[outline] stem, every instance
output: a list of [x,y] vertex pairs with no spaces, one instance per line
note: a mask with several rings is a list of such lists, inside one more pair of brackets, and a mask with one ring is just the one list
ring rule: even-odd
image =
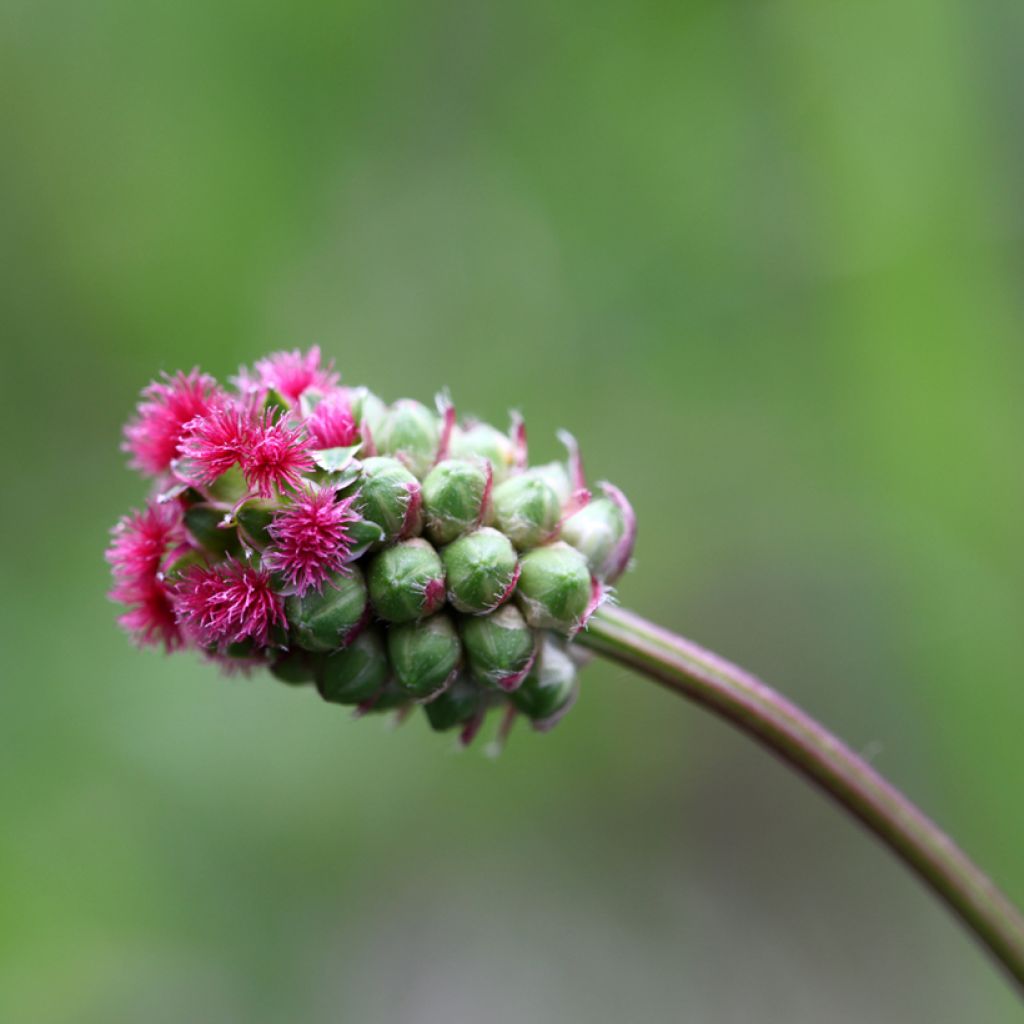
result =
[[1024,917],[979,868],[931,820],[860,757],[808,715],[752,675],[716,655],[626,610],[605,606],[594,615],[577,642],[647,676],[699,704],[743,730],[827,792],[842,807],[862,822],[932,888],[1004,967],[1024,996]]

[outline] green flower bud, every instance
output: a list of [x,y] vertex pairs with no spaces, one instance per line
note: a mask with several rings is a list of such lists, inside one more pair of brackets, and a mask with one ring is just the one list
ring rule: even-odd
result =
[[576,666],[564,644],[548,633],[541,641],[535,663],[520,687],[509,697],[516,708],[533,721],[536,728],[550,728],[572,704],[576,695]]
[[558,462],[551,462],[530,468],[529,474],[545,481],[557,495],[561,509],[569,505],[573,495],[573,489],[568,470],[565,464]]
[[388,677],[390,669],[383,639],[377,629],[367,627],[346,648],[327,655],[317,665],[316,680],[317,689],[325,701],[346,705],[359,704],[370,699],[381,690]]
[[270,671],[277,679],[290,685],[300,685],[314,681],[316,657],[296,647],[276,658],[270,665]]
[[440,427],[437,415],[420,403],[413,400],[401,400],[390,407],[380,422],[374,435],[374,442],[380,454],[400,456],[400,460],[418,477],[422,479],[433,465],[437,456],[440,439]]
[[553,629],[568,635],[574,634],[586,621],[596,604],[597,593],[584,556],[563,541],[531,551],[522,557],[520,577],[516,592],[516,598],[528,622],[536,628]]
[[542,544],[549,540],[557,528],[561,515],[562,504],[556,491],[547,480],[533,472],[529,471],[510,478],[495,488],[493,494],[494,518],[497,526],[513,543],[519,550],[525,550]]
[[424,479],[422,487],[422,503],[426,533],[437,546],[447,544],[482,523],[490,499],[491,476],[486,463],[449,459],[436,465]]
[[205,551],[219,556],[240,553],[241,547],[236,530],[232,528],[225,528],[219,525],[225,521],[224,513],[204,504],[197,504],[187,508],[184,514],[184,523],[189,533]]
[[490,462],[495,485],[504,481],[516,464],[517,458],[516,446],[508,436],[487,423],[474,423],[470,425],[454,429],[450,444],[450,454],[452,458],[469,459],[480,457]]
[[389,543],[418,533],[420,528],[420,514],[421,492],[420,484],[409,470],[395,459],[383,457],[371,457],[362,462],[362,479],[359,489],[359,505],[363,517],[381,528],[384,542]]
[[461,646],[457,632],[449,616],[440,613],[424,621],[394,625],[388,631],[387,649],[398,684],[416,699],[428,699],[442,690],[460,664]]
[[626,525],[621,509],[606,496],[593,500],[565,521],[560,532],[561,538],[585,556],[591,573],[599,579],[607,579],[617,564],[620,545],[626,533]]
[[268,528],[273,519],[275,507],[272,503],[261,499],[255,499],[247,502],[238,509],[236,519],[241,530],[248,543],[263,546],[269,545],[272,541]]
[[518,560],[514,548],[506,536],[495,529],[483,527],[458,539],[443,549],[441,553],[447,584],[448,599],[457,610],[470,614],[481,614],[493,611],[511,596],[519,576]]
[[473,675],[479,682],[511,691],[519,686],[532,665],[535,652],[535,636],[520,612],[513,605],[504,605],[496,611],[484,616],[475,616],[464,619],[461,624],[462,639],[468,663]]
[[350,395],[350,407],[355,423],[361,427],[369,427],[370,438],[374,438],[387,411],[387,406],[382,400],[367,388],[360,387],[353,390]]
[[376,554],[370,564],[368,578],[370,598],[376,613],[380,618],[397,623],[408,622],[431,615],[443,605],[445,598],[445,581],[441,560],[436,551],[427,541],[418,538],[399,543]]
[[484,696],[478,684],[461,673],[445,691],[425,705],[424,709],[432,729],[436,731],[446,731],[469,722],[484,709]]
[[347,575],[336,573],[330,575],[321,592],[311,589],[302,597],[293,595],[287,599],[285,609],[292,635],[298,645],[306,650],[316,652],[330,652],[347,645],[365,623],[369,613],[367,591],[362,571],[354,563],[346,568]]
[[410,704],[410,694],[398,684],[392,676],[388,678],[380,689],[369,698],[358,705],[357,710],[357,715],[362,715],[370,713],[383,713],[396,710],[402,711],[408,708]]

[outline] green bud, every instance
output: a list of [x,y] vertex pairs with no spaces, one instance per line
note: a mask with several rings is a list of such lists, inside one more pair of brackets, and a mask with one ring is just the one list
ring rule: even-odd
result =
[[362,461],[362,479],[359,489],[360,507],[363,517],[381,528],[386,544],[419,532],[421,491],[420,484],[409,470],[394,458],[372,457]]
[[515,707],[534,722],[538,728],[551,727],[563,711],[570,707],[576,695],[576,665],[562,642],[549,634],[541,640],[536,661],[523,683],[510,697]]
[[418,477],[422,479],[432,466],[437,456],[440,439],[440,428],[437,415],[420,403],[413,400],[401,400],[390,407],[380,422],[374,435],[374,441],[378,451],[386,455],[401,455],[401,460]]
[[445,584],[442,563],[437,551],[426,541],[418,538],[397,544],[380,552],[373,557],[368,572],[369,591],[374,610],[380,618],[397,623],[408,622],[431,615],[443,605],[445,598]]
[[528,622],[536,628],[553,629],[568,635],[575,633],[585,621],[590,610],[594,592],[590,573],[584,556],[563,541],[532,550],[521,558],[521,571],[516,593],[516,598]]
[[348,540],[351,545],[349,559],[353,561],[359,558],[371,548],[383,544],[385,537],[384,532],[379,525],[367,519],[360,519],[348,526],[346,531]]
[[446,731],[468,722],[481,711],[484,705],[484,697],[479,685],[461,673],[446,690],[425,705],[424,709],[432,729],[436,731]]
[[558,494],[548,481],[531,470],[510,478],[495,488],[493,494],[493,506],[496,525],[513,543],[519,550],[525,550],[542,544],[549,540],[557,527],[561,516],[561,504]]
[[300,647],[312,652],[329,652],[345,646],[364,622],[368,611],[367,589],[362,571],[355,564],[347,566],[348,575],[332,574],[319,593],[311,588],[302,598],[292,594],[287,600],[285,609],[292,635]]
[[486,507],[489,503],[491,479],[486,467],[478,462],[450,459],[441,462],[428,473],[422,484],[422,502],[426,534],[438,545],[448,544],[463,534],[481,524]]
[[516,463],[516,449],[511,439],[504,433],[485,423],[475,423],[469,426],[455,429],[450,442],[450,453],[453,458],[468,459],[479,457],[488,460],[492,467],[494,483],[497,484],[505,480]]
[[626,533],[626,524],[621,509],[606,497],[593,500],[565,521],[561,530],[560,537],[585,556],[591,573],[599,579],[606,579],[614,571],[620,546]]
[[259,499],[255,499],[245,503],[237,512],[236,517],[238,524],[251,543],[262,546],[270,544],[272,539],[268,531],[269,526],[273,519],[275,509],[271,503]]
[[520,612],[512,605],[505,605],[489,615],[468,617],[461,622],[462,639],[470,669],[479,682],[511,691],[520,685],[532,663],[535,651],[535,636]]
[[277,679],[290,685],[300,685],[314,681],[316,657],[305,651],[296,648],[284,653],[270,664],[270,671]]
[[421,622],[393,625],[388,631],[387,647],[392,667],[398,682],[409,694],[419,699],[428,699],[444,687],[461,661],[461,646],[457,632],[449,616],[442,613]]
[[387,406],[382,400],[367,388],[360,387],[353,390],[350,396],[350,407],[355,423],[361,427],[365,425],[369,428],[370,436],[375,437],[381,422],[387,411]]
[[204,504],[189,506],[184,513],[184,520],[187,530],[199,545],[206,551],[216,555],[240,552],[241,548],[236,530],[232,528],[223,528],[219,525],[225,520],[224,513]]
[[325,701],[346,705],[359,704],[372,698],[382,688],[388,677],[390,670],[383,639],[377,629],[367,627],[345,648],[325,656],[317,665],[316,680],[317,689]]
[[552,462],[530,468],[529,473],[544,480],[554,491],[558,497],[561,508],[569,504],[573,494],[573,490],[567,466],[560,462]]
[[495,529],[483,527],[458,539],[443,549],[441,555],[446,577],[448,598],[457,610],[470,614],[482,614],[495,610],[511,596],[518,578],[518,562],[515,550],[506,536]]

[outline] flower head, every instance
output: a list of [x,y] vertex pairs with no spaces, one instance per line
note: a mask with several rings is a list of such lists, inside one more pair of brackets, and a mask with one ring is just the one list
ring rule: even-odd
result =
[[247,484],[252,491],[262,497],[269,498],[276,492],[282,492],[287,488],[295,490],[301,485],[302,474],[312,469],[314,464],[310,451],[310,441],[302,427],[289,424],[282,417],[275,418],[275,410],[267,409],[261,418],[253,419],[249,447],[242,452],[240,462]]
[[169,588],[165,582],[154,578],[133,592],[128,610],[117,619],[119,623],[141,646],[163,644],[166,651],[170,652],[183,647],[185,642],[177,622]]
[[178,624],[186,633],[204,647],[219,647],[248,640],[259,646],[266,646],[270,628],[275,625],[287,627],[282,597],[273,590],[269,572],[242,563],[230,557],[212,567],[192,566],[171,587]]
[[333,361],[328,362],[323,368],[320,364],[321,354],[318,346],[313,346],[305,355],[299,350],[278,352],[258,361],[255,365],[259,385],[266,389],[273,389],[293,404],[297,403],[303,392],[310,388],[326,392],[337,385],[340,376],[333,370]]
[[188,482],[200,486],[207,486],[247,455],[254,445],[254,415],[250,408],[236,400],[228,400],[205,415],[195,418],[186,425],[179,451],[183,461],[176,466],[176,473]]
[[188,373],[180,372],[173,377],[165,376],[163,380],[151,383],[142,393],[143,399],[138,405],[136,417],[125,426],[123,449],[131,453],[131,466],[148,474],[157,475],[166,472],[178,454],[178,446],[188,423],[197,417],[206,415],[219,404],[223,396],[214,379],[194,369]]
[[353,549],[350,526],[361,518],[353,509],[355,498],[337,499],[334,490],[309,488],[298,492],[284,509],[277,513],[268,529],[274,543],[264,552],[263,561],[267,568],[282,575],[301,598],[311,588],[321,591],[324,583],[331,574],[343,571]]
[[321,449],[353,446],[359,439],[359,431],[349,403],[340,394],[334,394],[319,403],[306,423],[314,447]]

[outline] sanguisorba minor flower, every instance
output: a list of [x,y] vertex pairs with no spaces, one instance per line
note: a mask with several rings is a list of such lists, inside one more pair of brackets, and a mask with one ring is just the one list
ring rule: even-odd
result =
[[117,524],[108,554],[115,580],[111,596],[127,607],[119,621],[139,643],[198,650],[227,668],[263,666],[288,683],[312,682],[325,700],[371,712],[426,706],[431,727],[473,737],[489,710],[498,707],[547,729],[573,704],[582,656],[570,641],[587,622],[631,557],[636,523],[622,493],[610,488],[591,505],[575,443],[567,434],[568,460],[529,468],[523,425],[515,415],[509,433],[473,420],[460,426],[449,399],[438,399],[437,410],[407,398],[387,405],[365,388],[342,387],[338,373],[315,349],[270,354],[224,387],[196,369],[146,387],[125,437],[133,466],[159,479],[157,498]]

